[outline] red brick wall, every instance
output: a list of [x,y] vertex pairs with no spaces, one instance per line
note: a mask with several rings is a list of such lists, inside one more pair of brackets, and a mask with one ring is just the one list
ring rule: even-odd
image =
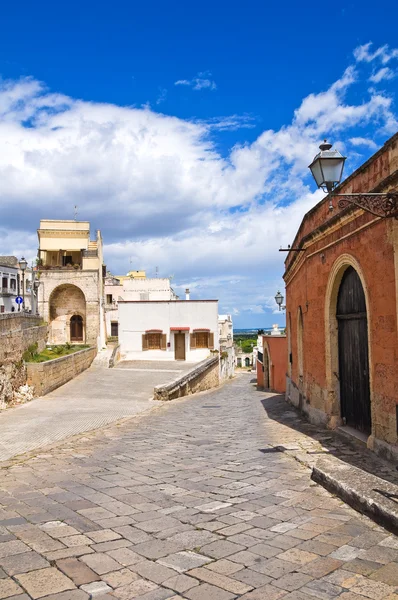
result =
[[[396,262],[398,266],[398,222],[392,219],[374,221],[375,217],[368,213],[359,214],[355,219],[353,212],[334,210],[337,216],[325,227],[328,218],[325,202],[314,208],[305,218],[296,237],[295,245],[304,244],[306,251],[298,253],[291,252],[287,258],[285,275],[286,287],[287,323],[291,317],[291,349],[292,353],[291,378],[294,386],[303,392],[304,400],[313,408],[329,415],[333,412],[330,397],[330,380],[328,387],[327,366],[329,349],[325,323],[325,308],[328,283],[335,262],[344,255],[350,255],[359,265],[368,302],[368,323],[372,416],[372,432],[375,437],[391,444],[397,444],[396,406],[398,401],[398,370],[396,366],[398,356],[396,277]],[[376,154],[376,159],[371,162],[345,185],[345,191],[369,190],[380,184],[380,180],[398,167],[398,150],[394,143]],[[303,317],[303,376],[301,381],[298,371],[298,312],[300,306]],[[319,226],[324,229],[320,236]]]

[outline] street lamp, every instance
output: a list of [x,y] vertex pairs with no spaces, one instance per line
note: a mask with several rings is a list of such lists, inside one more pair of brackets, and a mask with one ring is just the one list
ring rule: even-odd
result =
[[350,205],[354,205],[381,218],[394,217],[398,217],[398,192],[394,191],[381,193],[350,193],[344,194],[334,193],[334,189],[338,186],[341,181],[345,161],[346,157],[342,156],[338,150],[332,150],[332,144],[325,141],[319,146],[320,151],[314,158],[309,167],[318,187],[329,194],[329,209],[333,211],[333,197],[337,197],[341,198],[338,202],[338,208],[344,208]]
[[21,269],[22,273],[22,291],[23,301],[22,305],[24,311],[25,309],[25,271],[27,267],[27,262],[24,257],[22,257],[19,262],[19,268]]
[[280,293],[282,292],[278,291],[275,297],[275,300],[279,308],[279,311],[283,310],[287,307],[284,305],[283,306],[284,296]]
[[35,273],[32,269],[32,303],[31,301],[32,307],[31,305],[32,314],[39,315],[38,304],[38,292],[40,284],[39,280],[35,278]]

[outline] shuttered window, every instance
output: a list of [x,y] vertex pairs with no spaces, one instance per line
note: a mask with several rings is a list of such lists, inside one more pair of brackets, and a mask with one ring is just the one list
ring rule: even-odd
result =
[[191,334],[191,341],[190,345],[191,349],[197,349],[201,348],[212,349],[214,348],[214,333],[203,331],[198,331]]
[[167,346],[167,338],[166,334],[155,332],[149,332],[142,335],[142,350],[166,350]]

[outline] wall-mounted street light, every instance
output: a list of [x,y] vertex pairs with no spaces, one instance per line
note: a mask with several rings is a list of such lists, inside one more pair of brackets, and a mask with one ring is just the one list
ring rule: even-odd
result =
[[318,186],[330,195],[329,209],[333,211],[333,197],[341,198],[338,202],[339,208],[344,208],[349,205],[354,205],[381,218],[394,217],[398,217],[398,192],[394,191],[381,193],[352,193],[344,194],[334,193],[334,189],[338,186],[341,181],[345,161],[346,157],[342,156],[338,150],[332,150],[332,145],[325,140],[320,146],[320,152],[315,156],[313,162],[308,166]]
[[283,305],[284,297],[281,293],[282,292],[278,291],[275,297],[275,300],[279,308],[279,311],[284,310],[287,308],[285,307],[287,306]]
[[22,305],[23,310],[25,310],[25,271],[27,267],[27,262],[24,257],[22,257],[19,262],[19,267],[22,272],[22,296],[23,300]]

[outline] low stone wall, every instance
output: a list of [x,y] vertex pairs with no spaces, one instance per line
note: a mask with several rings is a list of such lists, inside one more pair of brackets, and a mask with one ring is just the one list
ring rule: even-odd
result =
[[28,347],[37,343],[39,353],[45,348],[48,334],[48,329],[47,325],[39,325],[41,318],[26,314],[12,313],[0,315],[0,410],[5,408],[14,402],[15,398],[15,392],[26,383],[26,368],[22,359],[22,355]]
[[207,359],[198,364],[189,372],[184,374],[174,381],[168,384],[154,387],[154,400],[167,401],[180,397],[189,395],[217,387],[220,383],[219,366],[219,358],[218,355]]
[[67,382],[88,368],[94,360],[97,351],[95,347],[91,347],[66,356],[41,363],[26,363],[27,373],[27,383],[34,388],[34,397],[42,396],[59,387]]

